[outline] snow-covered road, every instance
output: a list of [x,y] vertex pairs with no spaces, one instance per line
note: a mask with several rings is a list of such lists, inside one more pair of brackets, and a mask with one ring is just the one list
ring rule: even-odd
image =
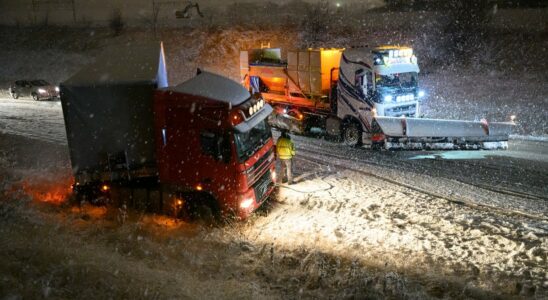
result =
[[[467,285],[495,292],[506,285],[504,293],[543,296],[547,295],[548,285],[547,259],[548,237],[548,142],[512,139],[509,151],[425,151],[377,152],[364,149],[347,148],[335,143],[309,137],[294,136],[297,149],[295,168],[298,183],[289,187],[281,186],[277,198],[277,203],[267,215],[257,215],[247,222],[211,233],[210,239],[231,237],[239,239],[257,249],[262,245],[283,249],[288,256],[301,258],[301,268],[321,281],[327,271],[318,265],[319,253],[347,258],[375,269],[394,270],[410,278],[437,277],[462,277]],[[24,100],[0,99],[0,131],[65,146],[66,140],[61,108],[58,102],[35,102]],[[250,262],[263,251],[249,250]],[[396,280],[396,285],[405,283]],[[295,286],[304,284],[296,281]]]
[[30,99],[20,99],[0,98],[0,131],[6,133],[11,134],[20,135],[44,141],[49,141],[57,143],[66,144],[66,134],[60,101],[34,101]]

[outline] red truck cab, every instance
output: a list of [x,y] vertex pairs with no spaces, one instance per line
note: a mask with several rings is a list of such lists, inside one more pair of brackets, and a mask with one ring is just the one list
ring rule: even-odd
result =
[[160,183],[184,202],[184,197],[190,193],[197,193],[209,196],[214,199],[222,215],[233,214],[240,218],[245,218],[261,205],[273,191],[275,179],[275,159],[271,129],[266,120],[273,110],[263,99],[251,97],[250,93],[243,87],[230,79],[208,72],[198,72],[197,76],[177,86],[156,90],[154,97],[154,107],[156,154]]

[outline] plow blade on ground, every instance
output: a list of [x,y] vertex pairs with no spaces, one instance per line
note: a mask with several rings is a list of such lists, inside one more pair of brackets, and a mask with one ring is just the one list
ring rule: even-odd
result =
[[385,137],[385,142],[384,147],[387,149],[433,149],[451,150],[464,149],[468,150],[491,149],[507,149],[508,145],[507,141],[515,126],[515,122],[497,122],[489,123],[483,120],[479,121],[446,120],[438,119],[408,118],[376,116],[374,120]]

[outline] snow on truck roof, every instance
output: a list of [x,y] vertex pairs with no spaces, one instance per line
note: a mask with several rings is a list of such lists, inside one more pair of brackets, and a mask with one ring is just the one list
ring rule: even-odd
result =
[[366,62],[368,60],[372,60],[372,54],[375,52],[382,52],[390,50],[412,50],[412,47],[402,46],[395,46],[385,45],[387,46],[371,47],[349,48],[345,49],[344,54],[349,60]]
[[236,106],[244,102],[249,99],[251,95],[243,86],[236,82],[223,76],[212,73],[211,72],[201,71],[197,76],[176,86],[167,88],[167,90],[189,95],[211,99],[227,103]]
[[372,59],[370,57],[371,53],[371,49],[369,48],[350,48],[345,50],[343,54],[346,58],[352,61],[361,62],[368,62]]
[[167,86],[167,78],[164,53],[162,43],[158,42],[142,43],[111,46],[106,49],[96,58],[95,62],[85,67],[61,84],[67,86],[87,86],[138,83],[157,83],[159,87]]

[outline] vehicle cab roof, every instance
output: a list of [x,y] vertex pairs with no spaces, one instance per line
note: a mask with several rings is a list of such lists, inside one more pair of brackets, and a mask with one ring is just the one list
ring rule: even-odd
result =
[[199,71],[196,76],[176,86],[167,88],[164,90],[189,95],[214,100],[226,103],[235,106],[239,105],[249,99],[251,95],[243,86],[232,80],[214,73],[203,71]]

